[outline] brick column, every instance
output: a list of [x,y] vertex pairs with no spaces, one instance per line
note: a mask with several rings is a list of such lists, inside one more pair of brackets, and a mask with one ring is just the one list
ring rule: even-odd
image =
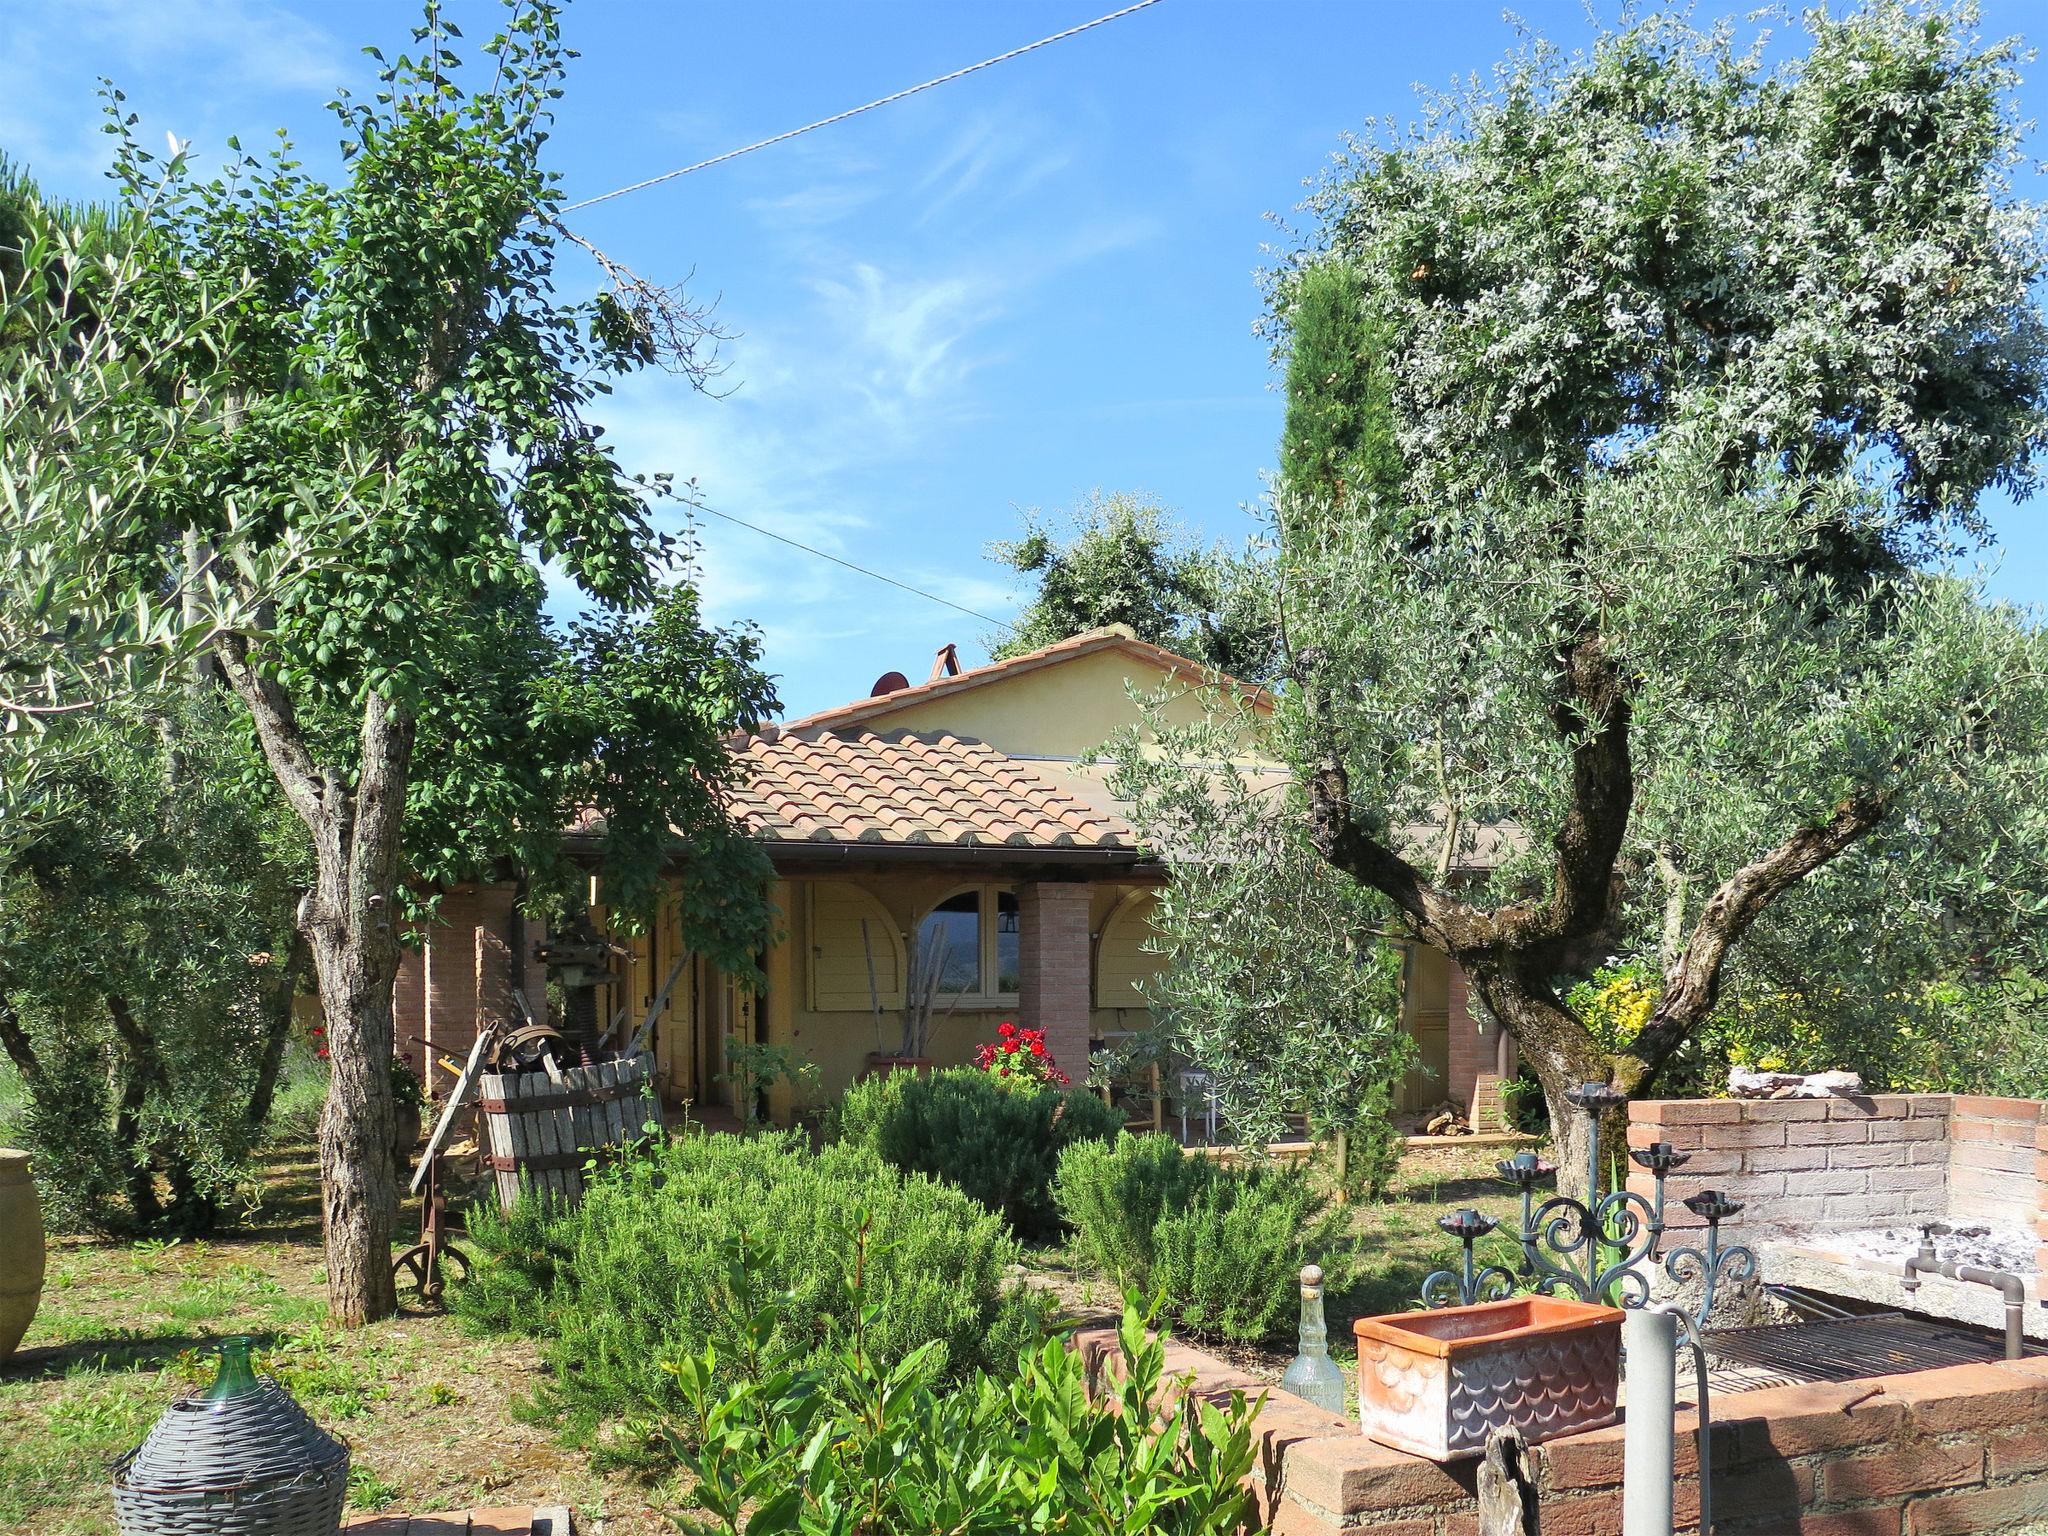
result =
[[[509,883],[457,888],[446,893],[439,903],[435,921],[428,927],[420,961],[424,974],[424,1031],[434,1053],[462,1061],[474,1042],[479,1013],[507,1020],[513,1011],[509,998],[511,958],[505,946],[510,931],[514,889]],[[484,996],[479,996],[479,933],[489,935],[492,960],[486,965]],[[411,1045],[400,1036],[401,1049]]]
[[1090,887],[1084,883],[1032,882],[1019,888],[1020,1026],[1045,1029],[1047,1049],[1063,1070],[1078,1084],[1087,1072],[1090,1025],[1091,973],[1089,931]]
[[1500,1051],[1497,1025],[1482,1029],[1471,1013],[1469,982],[1459,966],[1449,965],[1447,1008],[1447,1066],[1446,1097],[1464,1112],[1474,1132],[1493,1132],[1504,1128],[1504,1114],[1499,1067]]

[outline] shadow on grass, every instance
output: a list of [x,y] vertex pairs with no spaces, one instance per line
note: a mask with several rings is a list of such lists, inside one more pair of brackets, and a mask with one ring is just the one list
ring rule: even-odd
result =
[[24,1349],[0,1366],[0,1382],[60,1378],[78,1371],[129,1372],[160,1370],[184,1357],[214,1348],[225,1337],[237,1336],[251,1338],[260,1350],[275,1345],[281,1336],[276,1330],[261,1331],[226,1330],[216,1333],[149,1334],[125,1331],[98,1338],[76,1339],[60,1345]]

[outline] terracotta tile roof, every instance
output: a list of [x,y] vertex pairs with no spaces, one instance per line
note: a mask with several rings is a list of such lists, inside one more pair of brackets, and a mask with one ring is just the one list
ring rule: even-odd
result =
[[[1030,652],[895,691],[835,706],[788,723],[784,730],[802,732],[826,728],[837,729],[1024,672],[1102,650],[1116,649],[1195,684],[1214,674],[1201,663],[1138,639],[1129,627],[1119,624],[1083,633]],[[1246,688],[1247,695],[1257,708],[1271,708],[1263,689]],[[1221,681],[1232,687],[1246,687],[1225,676]]]
[[969,737],[902,731],[763,733],[735,747],[746,772],[732,808],[751,833],[771,843],[857,843],[983,847],[1137,849],[1132,826],[1104,806],[1090,803],[1042,772]]

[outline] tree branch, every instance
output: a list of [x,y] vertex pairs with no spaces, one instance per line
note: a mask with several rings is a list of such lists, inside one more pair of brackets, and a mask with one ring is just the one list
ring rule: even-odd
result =
[[33,1091],[43,1082],[42,1068],[26,1030],[10,1001],[0,996],[0,1047],[4,1049],[24,1084]]
[[1317,658],[1306,652],[1292,666],[1317,749],[1318,764],[1308,779],[1311,841],[1325,861],[1387,897],[1412,923],[1418,936],[1451,954],[1490,942],[1493,936],[1489,915],[1424,879],[1419,871],[1383,840],[1369,832],[1353,814],[1347,772],[1329,723],[1327,703],[1309,680]]
[[229,685],[247,708],[256,727],[260,744],[285,797],[318,841],[324,821],[324,778],[307,750],[291,698],[275,680],[260,676],[249,657],[249,640],[237,633],[220,636],[213,649]]
[[1707,901],[1683,951],[1666,968],[1662,1000],[1641,1033],[1619,1054],[1640,1064],[1639,1080],[1648,1078],[1707,1015],[1718,999],[1725,956],[1771,902],[1854,843],[1882,821],[1894,802],[1894,794],[1867,789],[1841,802],[1825,824],[1800,828],[1777,847],[1729,877]]
[[1529,956],[1553,964],[1564,949],[1597,933],[1609,919],[1617,861],[1625,840],[1633,799],[1633,770],[1629,729],[1631,710],[1624,683],[1601,637],[1596,632],[1577,639],[1559,656],[1559,694],[1551,708],[1553,725],[1571,744],[1571,805],[1554,838],[1555,872],[1550,902],[1541,908],[1520,904],[1502,909],[1495,915],[1505,943]]

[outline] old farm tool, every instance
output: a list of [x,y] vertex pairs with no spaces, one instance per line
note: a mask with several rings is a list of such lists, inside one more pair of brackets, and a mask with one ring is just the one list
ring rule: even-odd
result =
[[501,1030],[488,1024],[477,1036],[467,1060],[447,1100],[409,1185],[410,1191],[422,1198],[420,1241],[393,1260],[393,1274],[401,1299],[412,1299],[423,1307],[438,1307],[442,1302],[449,1270],[459,1279],[467,1280],[471,1267],[466,1255],[448,1241],[448,1217],[442,1165],[458,1115],[473,1094],[488,1058],[495,1052]]

